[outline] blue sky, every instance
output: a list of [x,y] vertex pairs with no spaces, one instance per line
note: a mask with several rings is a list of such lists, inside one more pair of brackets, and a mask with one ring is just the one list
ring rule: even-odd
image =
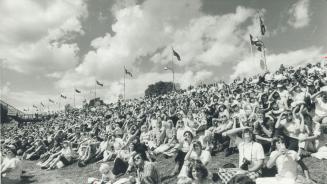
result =
[[[228,81],[238,76],[247,76],[262,72],[259,66],[260,55],[256,52],[251,56],[249,41],[249,33],[259,37],[258,10],[262,13],[268,32],[263,39],[267,48],[267,62],[270,70],[276,69],[280,64],[291,65],[300,65],[306,63],[321,61],[322,56],[327,55],[327,27],[325,17],[327,6],[327,0],[207,0],[111,0],[28,0],[24,1],[14,0],[1,0],[0,5],[0,48],[1,70],[1,98],[18,107],[33,110],[32,105],[40,106],[40,102],[47,104],[49,97],[62,105],[73,102],[74,87],[79,89],[83,92],[75,96],[77,105],[81,105],[83,98],[89,99],[94,96],[95,80],[103,82],[105,87],[97,86],[97,94],[107,102],[116,100],[123,90],[123,68],[124,64],[135,76],[126,80],[126,96],[130,98],[144,95],[145,88],[150,84],[160,80],[167,81],[172,80],[171,73],[162,69],[166,66],[170,66],[172,57],[171,46],[181,55],[182,61],[175,60],[176,80],[184,87],[202,82],[213,82],[221,79]],[[59,108],[59,104],[49,104],[51,109],[55,110]],[[67,100],[59,99],[60,93],[69,96]]]

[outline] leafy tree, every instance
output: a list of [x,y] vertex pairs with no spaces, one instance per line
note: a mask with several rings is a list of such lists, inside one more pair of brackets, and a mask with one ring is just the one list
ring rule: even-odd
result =
[[173,91],[173,83],[171,82],[167,82],[159,81],[154,84],[150,84],[146,90],[145,91],[145,96],[148,97],[158,96],[166,94],[172,91]]
[[9,121],[8,114],[8,109],[5,105],[1,104],[0,105],[1,113],[0,111],[1,115],[0,113],[1,119],[1,123],[8,122]]

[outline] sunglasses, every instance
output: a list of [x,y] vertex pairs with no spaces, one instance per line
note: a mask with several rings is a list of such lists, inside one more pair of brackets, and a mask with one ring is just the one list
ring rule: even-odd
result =
[[134,156],[134,160],[141,160],[141,157],[140,156],[136,156],[135,158]]

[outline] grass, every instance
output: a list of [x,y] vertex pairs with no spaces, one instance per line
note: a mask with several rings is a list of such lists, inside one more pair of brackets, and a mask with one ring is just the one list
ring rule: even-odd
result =
[[[56,183],[65,184],[87,184],[87,177],[92,177],[101,178],[100,174],[98,171],[100,164],[94,163],[87,166],[83,168],[79,168],[76,163],[61,169],[48,171],[42,170],[37,166],[35,161],[23,161],[24,169],[26,171],[26,175],[30,177],[29,181],[31,181],[26,183],[41,184],[58,184]],[[320,184],[327,184],[327,160],[319,160],[315,158],[305,158],[304,162],[308,167],[312,178]],[[232,163],[238,166],[238,155],[234,154],[228,157],[224,157],[223,153],[221,153],[216,156],[214,156],[208,166],[208,169],[213,172],[218,168],[222,166],[227,163]],[[166,159],[160,156],[157,160],[157,166],[162,176],[167,176],[173,170],[174,162],[174,158]],[[165,183],[169,183],[171,184],[176,183],[176,178],[171,178],[162,182]],[[113,166],[113,163],[109,161],[109,165]]]

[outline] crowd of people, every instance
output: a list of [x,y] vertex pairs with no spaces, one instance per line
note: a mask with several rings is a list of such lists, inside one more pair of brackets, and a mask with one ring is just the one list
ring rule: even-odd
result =
[[[179,184],[236,183],[240,181],[248,183],[266,184],[271,183],[314,183],[310,177],[309,170],[302,160],[306,157],[314,157],[322,159],[327,157],[325,134],[327,123],[327,64],[316,63],[303,66],[297,68],[281,66],[277,71],[242,79],[238,78],[229,84],[221,82],[175,91],[162,96],[133,99],[92,107],[86,107],[58,113],[49,120],[36,123],[30,123],[24,126],[4,126],[1,130],[1,175],[3,181],[11,175],[18,176],[22,169],[21,164],[22,160],[33,160],[42,169],[49,170],[58,169],[71,164],[75,164],[79,167],[85,167],[89,164],[100,163],[101,178],[89,178],[88,182],[93,184],[102,183],[161,183],[164,179],[176,177]],[[222,154],[226,157],[238,153],[239,157],[239,165],[226,164],[213,173],[208,170],[208,165],[217,154]],[[156,164],[160,155],[167,159],[174,158],[174,168],[167,177],[160,173]],[[302,174],[297,171],[298,165],[303,170]],[[275,175],[270,175],[276,167]]]

